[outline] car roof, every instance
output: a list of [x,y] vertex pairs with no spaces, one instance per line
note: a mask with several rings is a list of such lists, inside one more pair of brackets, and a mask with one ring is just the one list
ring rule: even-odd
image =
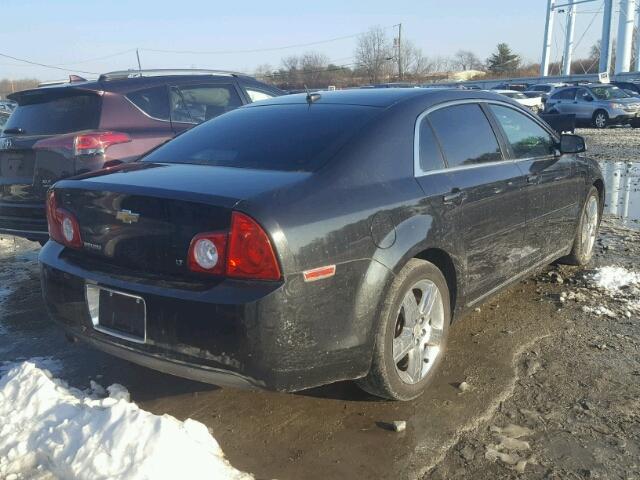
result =
[[[267,87],[271,90],[283,92],[276,87],[266,84],[246,75],[235,73],[213,73],[204,72],[200,73],[170,73],[163,75],[144,76],[116,76],[110,79],[101,76],[102,79],[59,83],[54,83],[50,85],[43,85],[37,88],[29,89],[14,93],[8,97],[17,102],[22,95],[38,92],[76,90],[91,92],[100,92],[104,91],[124,93],[150,87],[164,85],[168,83],[193,83],[215,79],[223,84],[225,80],[240,79],[244,84],[259,87]],[[133,75],[137,72],[130,72]]]
[[[322,104],[345,105],[379,107],[386,108],[398,103],[414,99],[422,99],[428,103],[435,104],[445,101],[463,99],[498,99],[502,101],[510,99],[493,92],[478,90],[465,90],[457,88],[432,89],[426,88],[385,88],[383,89],[356,89],[322,92],[314,92],[311,104]],[[271,105],[303,104],[308,103],[307,94],[303,93],[270,98],[248,105],[242,108],[258,108]]]

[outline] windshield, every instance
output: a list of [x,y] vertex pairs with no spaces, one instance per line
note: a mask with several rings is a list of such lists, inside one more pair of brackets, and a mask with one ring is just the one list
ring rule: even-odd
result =
[[328,104],[305,104],[270,105],[240,108],[209,121],[183,134],[144,157],[141,161],[163,163],[177,163],[287,171],[314,171],[321,167],[344,142],[381,109],[374,107]]
[[630,96],[622,90],[617,87],[613,86],[603,86],[599,87],[592,87],[591,90],[595,97],[600,100],[618,99],[625,98],[629,98]]
[[6,132],[20,133],[26,135],[39,135],[62,134],[85,130],[97,129],[99,122],[101,98],[97,95],[78,92],[51,92],[41,91],[21,98],[20,104],[11,115],[5,127]]

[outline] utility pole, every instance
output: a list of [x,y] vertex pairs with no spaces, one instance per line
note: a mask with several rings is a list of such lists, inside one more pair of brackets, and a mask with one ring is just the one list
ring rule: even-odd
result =
[[[635,71],[636,71],[640,72],[640,33],[637,34],[636,45],[636,58]],[[638,12],[636,26],[639,32],[640,30],[640,2],[638,5],[637,14]]]
[[540,75],[543,77],[548,76],[552,43],[553,23],[555,13],[554,4],[554,0],[548,0],[547,11],[544,35]]
[[563,60],[563,75],[567,76],[571,74],[571,67],[574,43],[575,21],[577,10],[576,0],[569,0],[567,10],[566,8],[567,21],[565,42]]
[[397,55],[398,61],[398,66],[399,80],[402,81],[403,79],[402,53],[402,23],[399,23],[398,26],[398,57]]
[[142,70],[141,65],[140,57],[139,55],[139,51],[137,47],[136,50],[136,54],[138,66],[139,71],[141,71]]
[[613,0],[604,0],[603,22],[602,26],[600,50],[599,68],[598,73],[609,73],[611,61],[610,62],[611,54],[611,29],[613,6]]
[[635,10],[635,0],[620,0],[620,9],[618,29],[616,55],[615,74],[626,72],[630,72],[631,62],[632,39]]

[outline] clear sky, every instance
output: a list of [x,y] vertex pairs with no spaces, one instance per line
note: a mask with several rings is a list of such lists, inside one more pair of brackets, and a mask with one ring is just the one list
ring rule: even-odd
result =
[[[451,55],[461,48],[473,51],[484,60],[499,42],[506,42],[527,61],[539,61],[547,0],[424,0],[402,1],[379,0],[357,1],[336,0],[312,1],[280,1],[248,0],[241,1],[189,0],[182,1],[146,0],[0,0],[0,53],[72,69],[96,72],[132,68],[137,65],[134,51],[97,60],[93,59],[139,48],[143,68],[216,68],[252,72],[258,64],[268,63],[277,68],[283,56],[314,50],[323,52],[337,65],[352,63],[355,38],[348,38],[312,46],[251,53],[237,53],[241,50],[251,50],[302,44],[358,34],[375,25],[389,27],[390,36],[394,31],[392,25],[403,22],[403,38],[409,39],[428,56]],[[577,56],[585,55],[600,33],[602,0],[582,5],[576,28],[576,41],[587,31],[577,47]],[[36,77],[42,80],[65,79],[66,72],[28,65],[0,57],[0,78]],[[560,14],[556,23],[553,59],[560,60],[565,16]],[[212,53],[184,54],[153,52],[148,49],[208,52],[232,51],[236,53]]]

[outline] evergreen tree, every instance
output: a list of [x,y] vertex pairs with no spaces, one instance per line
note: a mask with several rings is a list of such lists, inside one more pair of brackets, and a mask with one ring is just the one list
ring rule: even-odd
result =
[[487,69],[494,74],[500,74],[513,72],[519,68],[521,61],[519,55],[515,54],[506,43],[501,43],[497,45],[497,51],[490,56],[487,61]]

